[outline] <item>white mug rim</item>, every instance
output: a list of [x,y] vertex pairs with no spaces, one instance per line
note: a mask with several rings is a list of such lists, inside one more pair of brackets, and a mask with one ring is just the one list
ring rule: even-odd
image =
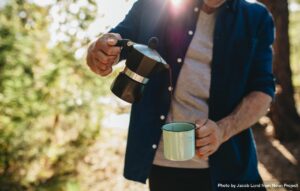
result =
[[[181,121],[176,121],[172,122],[166,123],[161,127],[162,131],[171,132],[179,133],[181,132],[185,132],[192,131],[196,129],[196,125],[194,123]],[[166,126],[167,126],[171,124],[182,124],[194,126],[190,129],[181,131],[179,131],[170,130],[163,128]]]

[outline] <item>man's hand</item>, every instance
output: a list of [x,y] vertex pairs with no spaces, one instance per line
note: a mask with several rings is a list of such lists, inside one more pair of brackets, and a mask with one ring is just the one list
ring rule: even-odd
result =
[[215,152],[224,141],[223,138],[223,133],[224,135],[223,129],[218,126],[214,121],[208,120],[205,122],[204,118],[196,121],[196,152],[199,158],[201,158],[207,160],[209,156]]
[[87,60],[87,64],[93,72],[102,76],[106,76],[112,72],[112,65],[116,62],[117,62],[121,51],[121,47],[116,47],[117,40],[121,39],[121,35],[114,33],[108,33],[103,35],[89,46],[87,55],[86,60]]
[[201,119],[196,121],[196,126],[198,125],[196,132],[196,148],[197,154],[200,158],[207,159],[212,154],[217,151],[220,145],[228,140],[232,137],[241,132],[247,129],[256,122],[257,122],[260,117],[266,114],[272,100],[270,96],[262,92],[257,91],[253,91],[246,96],[234,110],[231,114],[224,118],[216,122],[209,120],[205,124],[205,120]]

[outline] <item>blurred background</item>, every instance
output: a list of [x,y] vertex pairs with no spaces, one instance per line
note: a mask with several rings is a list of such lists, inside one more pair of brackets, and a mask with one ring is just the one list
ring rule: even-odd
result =
[[[21,190],[36,191],[65,191],[148,190],[147,186],[125,180],[122,175],[130,105],[113,96],[109,88],[112,81],[124,64],[116,66],[113,74],[106,78],[102,78],[90,72],[85,62],[86,49],[89,43],[118,23],[136,0],[0,0],[0,191],[17,191]],[[260,171],[266,183],[300,182],[300,116],[300,0],[261,0],[272,11],[276,24],[277,33],[274,48],[275,57],[274,64],[274,71],[277,81],[277,96],[267,116],[263,117],[253,128],[258,150]]]

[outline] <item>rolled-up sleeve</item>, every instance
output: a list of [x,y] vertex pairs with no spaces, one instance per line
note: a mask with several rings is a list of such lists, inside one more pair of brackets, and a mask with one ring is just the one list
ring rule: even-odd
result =
[[248,84],[248,88],[249,92],[254,91],[259,91],[264,93],[274,98],[275,92],[275,79],[273,75],[272,67],[273,55],[273,50],[272,45],[274,41],[275,35],[275,31],[274,22],[272,16],[266,9],[262,18],[263,18],[258,31],[258,34],[256,48],[254,58],[251,69]]
[[[137,0],[139,1],[135,2],[133,6],[122,21],[116,26],[109,31],[111,33],[116,33],[120,34],[123,39],[129,39],[133,41],[136,41],[138,37],[139,29],[140,25],[140,21],[144,4],[144,0]],[[120,56],[120,60],[122,60],[126,58],[127,57],[127,53],[126,51],[122,51]]]
[[138,34],[140,20],[143,8],[144,0],[138,0],[138,1],[134,3],[133,7],[131,9],[122,21],[116,26],[109,31],[109,32],[114,33],[118,33],[123,37],[121,38],[126,38],[130,39],[134,41],[137,38]]

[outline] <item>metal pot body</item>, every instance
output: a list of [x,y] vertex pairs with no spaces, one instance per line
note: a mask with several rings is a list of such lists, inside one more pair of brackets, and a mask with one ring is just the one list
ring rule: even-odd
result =
[[132,103],[139,101],[141,99],[145,86],[149,80],[150,76],[154,74],[162,71],[170,67],[166,63],[155,50],[148,47],[144,45],[131,43],[133,42],[123,40],[120,44],[124,47],[123,51],[127,51],[127,58],[125,63],[126,67],[117,77],[114,81],[111,86],[111,91],[117,96],[123,100],[127,102]]

